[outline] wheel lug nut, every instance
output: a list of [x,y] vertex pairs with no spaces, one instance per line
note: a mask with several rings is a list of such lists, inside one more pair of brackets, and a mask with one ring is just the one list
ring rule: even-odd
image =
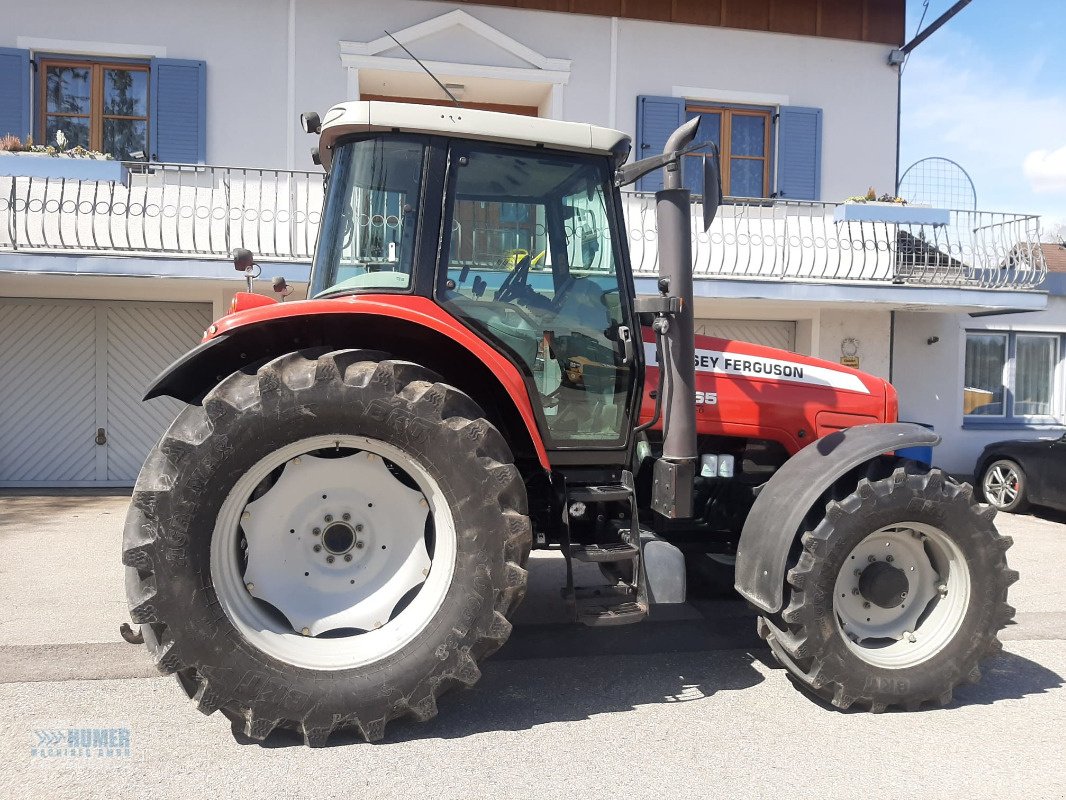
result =
[[253,591],[254,587],[254,583],[250,582],[246,584],[246,588],[249,592]]
[[361,541],[357,541],[354,546],[358,549],[362,549],[365,547],[365,543]]
[[867,556],[866,560],[870,562],[871,564],[878,560],[876,556]]
[[857,577],[861,576],[862,572],[860,569],[855,569],[853,574]]
[[362,524],[358,524],[355,526],[355,530],[358,534],[358,532],[362,532],[364,530],[364,526]]
[[345,521],[349,521],[351,517],[350,513],[344,513],[341,518]]
[[856,587],[851,590],[851,593],[854,595],[858,595],[859,593],[859,589]]
[[889,554],[886,558],[886,561],[891,563],[892,562],[894,561],[894,557],[890,555]]
[[312,534],[316,536],[320,535],[321,531],[320,528],[315,527],[317,528],[313,528],[312,533]]
[[313,546],[313,551],[316,552],[320,552],[322,548],[321,547],[321,546],[317,544]]
[[329,514],[325,515],[324,519],[326,523],[329,523],[333,521],[333,516]]
[[948,591],[946,584],[942,583],[937,585],[936,589],[941,596],[946,596]]
[[868,601],[864,601],[863,603],[863,607],[864,609],[868,609],[872,606],[871,605]]
[[310,631],[308,627],[304,627],[301,632],[303,636],[308,636],[310,635]]
[[345,554],[344,559],[347,563],[348,562],[352,561],[352,556],[349,552],[349,554]]
[[327,564],[328,563],[332,564],[335,560],[334,556],[330,555],[326,557]]

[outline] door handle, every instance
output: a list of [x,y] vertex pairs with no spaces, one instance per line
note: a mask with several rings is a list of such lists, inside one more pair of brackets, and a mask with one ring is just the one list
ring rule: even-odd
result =
[[617,336],[623,347],[623,353],[624,363],[629,364],[633,362],[634,356],[634,347],[632,333],[629,327],[620,325],[617,329]]
[[104,428],[98,428],[95,438],[95,443],[98,445],[105,445],[107,442],[107,438],[106,433]]

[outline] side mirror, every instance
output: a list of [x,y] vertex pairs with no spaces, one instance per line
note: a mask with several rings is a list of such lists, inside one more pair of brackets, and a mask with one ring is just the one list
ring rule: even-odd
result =
[[233,260],[235,271],[245,272],[249,269],[255,266],[254,257],[253,253],[249,250],[244,248],[236,248],[233,252]]
[[305,133],[312,134],[316,134],[320,132],[321,128],[321,122],[320,115],[316,112],[311,111],[300,114],[300,120],[301,126]]
[[710,145],[711,153],[703,155],[703,223],[704,231],[708,230],[716,215],[723,198],[717,146],[712,143]]

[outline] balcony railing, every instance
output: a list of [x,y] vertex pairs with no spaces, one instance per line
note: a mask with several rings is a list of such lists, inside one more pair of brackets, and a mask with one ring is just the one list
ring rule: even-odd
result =
[[[1041,248],[1038,216],[978,211],[949,211],[947,225],[869,221],[836,221],[838,204],[801,201],[726,198],[708,232],[702,230],[702,205],[693,202],[693,264],[696,277],[707,277],[828,282],[866,282],[948,287],[1024,289],[1036,287],[1044,280],[1046,269]],[[624,193],[625,215],[629,231],[629,247],[635,272],[657,273],[657,238],[655,230],[654,194]]]
[[[0,177],[0,251],[109,253],[227,258],[236,247],[246,247],[263,260],[310,261],[318,231],[324,184],[323,173],[192,165],[126,163],[121,182],[29,177]],[[696,277],[785,281],[852,282],[994,289],[1028,289],[1040,284],[1045,276],[1038,217],[998,212],[950,211],[945,225],[852,220],[838,221],[837,204],[795,201],[727,198],[708,232],[702,231],[700,203],[693,202],[693,260]],[[653,195],[625,191],[623,198],[629,248],[636,273],[657,273],[657,244]]]
[[247,248],[263,259],[310,261],[318,230],[323,196],[323,173],[197,165],[127,163],[121,182],[31,177],[0,177],[0,249],[184,255],[196,257],[226,257],[237,247]]

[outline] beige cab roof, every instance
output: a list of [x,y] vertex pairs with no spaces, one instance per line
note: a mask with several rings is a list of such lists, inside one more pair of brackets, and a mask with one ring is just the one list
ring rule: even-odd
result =
[[376,101],[358,101],[339,104],[331,108],[323,117],[320,141],[320,157],[324,168],[329,169],[334,141],[348,134],[389,130],[475,139],[528,146],[541,145],[548,148],[606,155],[628,151],[631,139],[624,132],[587,124],[447,106],[434,106]]

